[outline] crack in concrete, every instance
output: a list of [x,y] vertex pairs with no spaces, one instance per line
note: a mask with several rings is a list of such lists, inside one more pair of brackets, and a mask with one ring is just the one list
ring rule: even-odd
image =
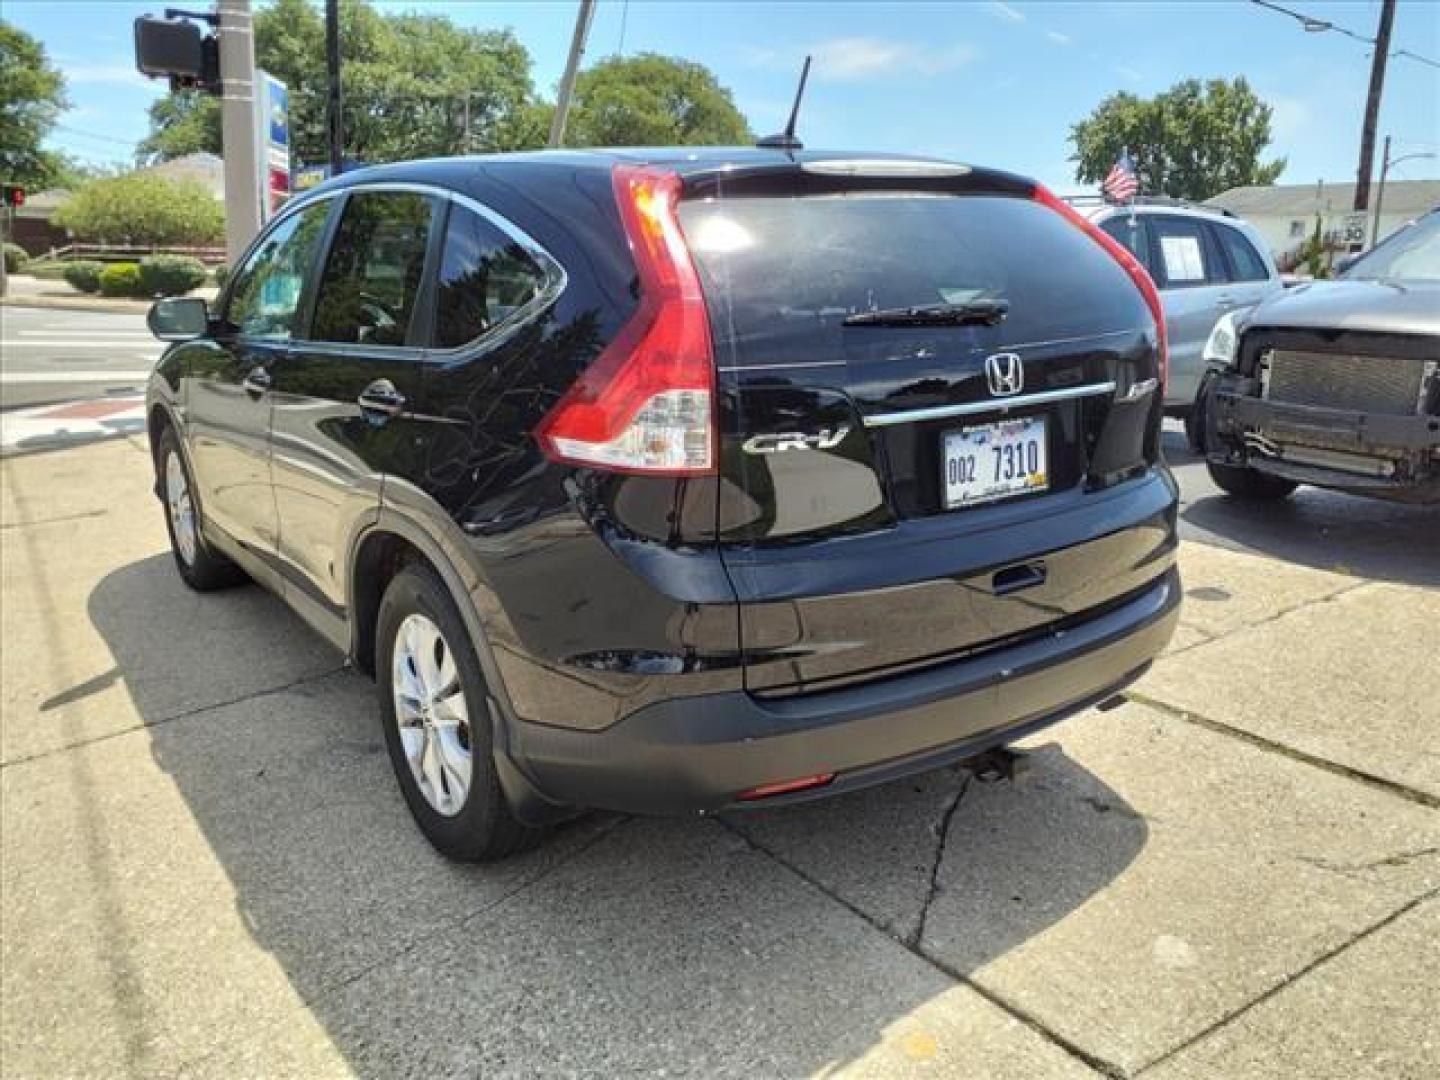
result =
[[16,521],[0,523],[0,530],[7,530],[34,527],[93,518],[107,515],[110,510],[104,509],[91,510],[53,517],[24,521]]
[[1297,856],[1298,861],[1315,868],[1348,876],[1353,876],[1377,869],[1403,867],[1417,860],[1440,854],[1440,846],[1433,846],[1414,850],[1398,852],[1390,855],[1359,863],[1340,863],[1314,856]]
[[1260,749],[1350,780],[1356,781],[1430,809],[1440,809],[1440,797],[1372,773],[1300,750],[1195,712],[1160,700],[1142,692],[1131,689],[1122,692],[1121,696],[1129,702],[1150,707],[1169,716],[1238,740]]
[[140,724],[58,746],[0,763],[1,771],[131,734],[199,716],[209,712],[272,695],[284,693],[308,684],[317,682],[347,670],[348,664],[339,665],[302,676],[281,685],[258,689],[223,701],[198,706],[152,720],[143,720]]
[[[1020,1022],[1041,1038],[1090,1069],[1113,1080],[1126,1080],[1127,1074],[1123,1067],[1086,1050],[1062,1034],[1051,1029],[1027,1010],[1012,1002],[940,959],[930,955],[917,943],[912,943],[909,936],[904,937],[849,900],[724,818],[716,818],[716,822],[760,854],[764,855],[898,945],[917,959],[952,980],[973,990],[989,1003]],[[958,796],[950,811],[960,804]]]
[[948,843],[952,821],[968,789],[974,778],[972,774],[966,776],[955,795],[943,813],[936,827],[937,841],[926,893],[915,928],[908,937],[907,945],[916,949],[921,948],[930,909],[939,891],[939,875]]
[[1440,895],[1440,888],[1428,890],[1313,960],[1295,972],[1281,977],[1275,984],[1251,1000],[1239,1006],[1206,1027],[1137,1069],[1131,1076],[1138,1077],[1198,1044],[1266,1002],[1290,986],[1298,982],[1361,942],[1392,924],[1427,901]]

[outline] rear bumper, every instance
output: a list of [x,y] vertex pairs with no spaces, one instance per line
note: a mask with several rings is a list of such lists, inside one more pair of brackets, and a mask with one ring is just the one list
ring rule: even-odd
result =
[[[1173,567],[1121,605],[1071,629],[926,670],[850,688],[769,700],[738,691],[654,703],[601,732],[581,732],[519,721],[511,732],[510,754],[546,800],[564,804],[646,814],[705,812],[733,806],[771,805],[850,790],[941,765],[1014,740],[1106,698],[1136,678],[1168,643],[1178,616],[1181,584]],[[736,795],[762,785],[824,773],[836,773],[833,783],[807,792],[737,804]]]
[[1209,395],[1206,444],[1209,459],[1220,464],[1243,465],[1293,481],[1410,502],[1440,501],[1440,419],[1427,415],[1399,416],[1271,402],[1255,396],[1253,380],[1222,375]]

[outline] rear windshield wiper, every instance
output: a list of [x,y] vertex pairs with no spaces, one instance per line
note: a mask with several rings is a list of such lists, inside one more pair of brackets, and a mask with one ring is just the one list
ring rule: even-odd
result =
[[859,312],[846,317],[842,322],[842,326],[871,326],[996,325],[1004,319],[1010,307],[1009,301],[1002,299],[985,299],[959,303],[945,303]]

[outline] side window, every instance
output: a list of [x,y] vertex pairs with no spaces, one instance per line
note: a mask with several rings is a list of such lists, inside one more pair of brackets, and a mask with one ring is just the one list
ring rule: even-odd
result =
[[325,200],[286,218],[265,237],[236,274],[224,317],[245,337],[285,341],[293,337],[295,319],[306,276],[311,272],[331,204]]
[[437,287],[434,344],[441,348],[452,348],[470,342],[530,302],[545,287],[545,272],[524,248],[480,215],[460,204],[452,204],[445,236],[443,253]]
[[1245,236],[1238,230],[1229,226],[1217,224],[1212,227],[1225,251],[1232,274],[1232,281],[1265,281],[1269,276],[1264,260]]
[[321,277],[311,335],[317,341],[396,346],[406,344],[423,273],[432,209],[430,197],[408,192],[361,192],[349,196]]
[[1202,221],[1167,215],[1153,215],[1150,219],[1161,273],[1158,279],[1162,287],[1189,287],[1223,283],[1227,277]]
[[1112,216],[1101,223],[1100,227],[1129,250],[1154,277],[1155,271],[1151,261],[1145,220],[1142,216],[1125,214]]

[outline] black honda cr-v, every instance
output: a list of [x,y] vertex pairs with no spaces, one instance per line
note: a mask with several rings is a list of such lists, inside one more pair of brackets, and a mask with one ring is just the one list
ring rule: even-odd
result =
[[198,590],[253,577],[274,590],[378,682],[383,728],[402,792],[426,836],[449,856],[488,859],[516,850],[576,807],[647,813],[720,811],[850,790],[1000,746],[1116,692],[1164,648],[1178,614],[1174,484],[1157,450],[1166,356],[1158,296],[1130,255],[1033,182],[1000,172],[923,159],[808,152],[679,149],[537,154],[414,162],[353,172],[289,203],[237,266],[212,312],[198,299],[160,301],[150,324],[171,346],[149,382],[149,430],[178,570]]

